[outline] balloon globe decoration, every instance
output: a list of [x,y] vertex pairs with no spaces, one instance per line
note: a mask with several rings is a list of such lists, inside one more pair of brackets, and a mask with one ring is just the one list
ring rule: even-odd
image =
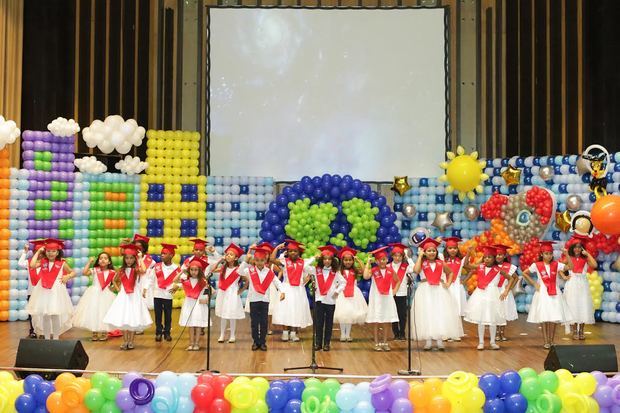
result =
[[484,161],[478,159],[478,153],[475,151],[470,154],[466,154],[463,146],[458,146],[456,154],[450,151],[446,152],[446,156],[448,161],[440,163],[440,167],[446,170],[446,173],[439,178],[440,181],[447,182],[446,193],[457,192],[459,200],[463,201],[466,197],[473,200],[476,193],[483,193],[483,188],[481,184],[490,177],[483,172],[483,168],[487,165]]

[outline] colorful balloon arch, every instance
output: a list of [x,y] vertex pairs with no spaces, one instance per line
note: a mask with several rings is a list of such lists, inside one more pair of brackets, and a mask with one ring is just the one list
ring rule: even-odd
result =
[[317,247],[328,243],[338,246],[348,245],[363,251],[369,251],[393,242],[400,242],[400,232],[396,224],[397,216],[387,204],[386,198],[375,191],[367,184],[348,175],[325,175],[312,177],[304,176],[301,180],[283,188],[282,192],[270,203],[259,233],[261,239],[274,245],[283,242],[285,238],[294,238],[307,246],[306,254],[310,255],[316,252]]

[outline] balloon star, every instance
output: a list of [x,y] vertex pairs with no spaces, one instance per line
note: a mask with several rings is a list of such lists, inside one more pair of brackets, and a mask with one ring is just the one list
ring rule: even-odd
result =
[[521,171],[520,169],[516,168],[511,165],[509,165],[507,169],[504,170],[501,174],[502,177],[505,181],[507,186],[517,185],[520,183]]
[[555,224],[558,229],[565,233],[570,229],[571,223],[571,219],[570,212],[567,210],[561,213],[556,211],[555,218]]
[[449,162],[440,162],[440,167],[446,170],[445,174],[439,177],[439,181],[448,182],[446,189],[447,193],[457,192],[459,200],[463,201],[466,196],[473,201],[475,197],[475,193],[483,193],[483,188],[481,183],[489,179],[489,176],[482,172],[487,162],[478,159],[478,154],[476,150],[470,154],[466,154],[464,149],[460,144],[457,148],[456,155],[452,152],[445,152]]
[[446,229],[454,224],[450,216],[450,212],[444,212],[440,213],[437,213],[431,225],[437,228],[441,231],[444,232]]
[[395,176],[393,182],[393,186],[390,188],[394,191],[395,191],[401,196],[405,193],[410,189],[411,189],[411,185],[408,182],[408,177],[406,176]]

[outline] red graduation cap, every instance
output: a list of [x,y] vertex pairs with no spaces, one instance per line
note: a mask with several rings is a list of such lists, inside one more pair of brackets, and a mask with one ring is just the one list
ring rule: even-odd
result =
[[485,256],[488,255],[494,256],[497,255],[497,251],[495,247],[491,245],[484,245],[480,247],[480,249]]
[[195,257],[192,257],[188,264],[188,267],[200,267],[203,272],[206,266],[206,262],[204,259]]
[[271,254],[272,251],[273,253],[274,248],[271,244],[267,242],[264,242],[257,245],[256,248],[261,249],[267,250]]
[[60,240],[51,238],[47,238],[49,239],[44,240],[44,245],[46,250],[63,250],[64,248],[64,242]]
[[46,241],[45,239],[41,239],[37,240],[29,241],[29,243],[33,245],[33,249],[36,251],[37,250],[45,245]]
[[208,243],[205,241],[201,239],[191,239],[190,242],[194,243],[194,250],[205,250]]
[[392,248],[391,250],[391,254],[398,253],[404,254],[404,252],[407,248],[408,247],[401,243],[390,243],[392,244],[387,244]]
[[378,260],[384,257],[387,257],[387,251],[388,247],[386,245],[375,250],[370,252],[373,255],[376,260]]
[[334,246],[330,245],[326,245],[328,246],[324,246],[317,248],[321,251],[321,255],[331,257],[336,256],[338,253],[338,251]]
[[349,255],[353,257],[356,256],[357,252],[356,250],[347,246],[345,246],[340,250],[338,255],[341,260],[345,255]]
[[294,240],[290,239],[286,239],[285,241],[287,244],[287,250],[294,250],[296,249],[300,251],[300,253],[304,251],[305,250],[304,246],[300,243]]
[[258,259],[265,259],[269,256],[271,252],[267,249],[261,248],[256,248],[254,251],[254,257]]
[[461,238],[457,237],[448,237],[443,240],[445,244],[446,247],[458,247],[458,245],[462,240]]
[[138,251],[138,249],[135,245],[131,244],[124,244],[120,246],[123,255],[129,255],[136,256]]
[[150,238],[149,237],[138,234],[135,234],[132,241],[134,242],[139,241],[143,241],[148,244],[150,240]]
[[237,245],[233,243],[232,243],[225,249],[225,253],[231,251],[238,257],[240,257],[244,255],[244,250],[240,247]]
[[584,246],[586,242],[590,239],[588,236],[586,236],[579,234],[575,234],[566,242],[565,247],[567,248],[578,243]]
[[174,255],[177,247],[176,245],[163,243],[161,245],[162,249],[161,250],[161,254],[172,254]]
[[540,241],[539,243],[541,252],[553,252],[553,244],[555,244],[555,242],[553,241]]
[[440,244],[441,243],[432,238],[429,237],[423,241],[420,245],[420,247],[424,250],[429,249],[427,248],[433,247],[436,249]]
[[502,244],[494,244],[493,246],[495,249],[496,250],[496,254],[501,254],[505,255],[509,252],[507,252],[510,247],[506,245]]

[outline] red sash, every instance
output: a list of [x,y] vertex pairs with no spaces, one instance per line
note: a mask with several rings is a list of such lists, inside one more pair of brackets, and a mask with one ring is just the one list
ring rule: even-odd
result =
[[321,296],[325,296],[329,291],[333,283],[336,274],[332,271],[330,271],[326,280],[324,278],[324,274],[322,269],[318,268],[319,271],[317,272],[316,277],[319,290]]
[[51,289],[62,270],[64,265],[65,260],[55,260],[51,269],[51,271],[49,267],[49,261],[45,258],[41,259],[39,275],[41,282],[43,288],[47,289]]
[[573,264],[573,268],[572,272],[575,274],[581,274],[588,271],[584,269],[586,269],[587,259],[582,257],[570,257],[570,260],[571,258]]
[[491,267],[489,271],[486,274],[485,271],[488,267],[482,264],[478,266],[477,273],[477,288],[482,289],[480,290],[485,290],[488,285],[492,282],[499,273],[499,267],[495,266]]
[[163,264],[161,263],[156,264],[154,269],[157,281],[158,288],[166,290],[173,282],[176,277],[181,271],[179,267],[172,271],[167,278],[164,276],[163,269]]
[[287,258],[285,262],[288,277],[288,281],[291,286],[299,286],[301,282],[302,275],[304,266],[304,260],[300,258],[293,262]]
[[550,274],[547,273],[546,268],[543,262],[537,262],[536,265],[538,273],[542,281],[547,288],[547,292],[549,296],[553,296],[557,295],[557,287],[556,282],[558,265],[558,261],[554,261],[549,264],[550,270]]
[[121,278],[121,282],[124,290],[126,294],[130,294],[134,292],[134,288],[136,283],[136,273],[134,268],[130,268],[130,273],[128,277],[125,269],[122,270]]
[[142,259],[145,269],[149,269],[153,261],[152,257],[148,254],[144,254]]
[[[499,268],[508,274],[510,270],[512,265],[510,262],[508,262],[506,261],[499,265]],[[499,288],[500,286],[501,288],[506,280],[506,278],[505,276],[500,274],[500,280],[498,284]]]
[[40,277],[40,275],[39,268],[33,268],[35,269],[28,267],[29,275],[31,284],[33,287],[37,285],[39,281]]
[[235,267],[232,273],[227,277],[226,276],[226,269],[228,269],[224,266],[221,270],[218,284],[218,288],[224,291],[226,291],[233,283],[239,279],[238,268],[239,267]]
[[422,270],[429,285],[434,285],[432,286],[440,285],[441,279],[443,272],[443,262],[439,260],[435,260],[435,268],[436,269],[432,270],[429,262],[425,260],[422,264]]
[[388,295],[390,290],[391,282],[393,278],[394,272],[391,266],[387,266],[385,270],[385,275],[383,276],[379,267],[374,267],[372,270],[372,276],[378,291],[382,295]]
[[356,279],[355,271],[351,270],[343,270],[342,274],[346,281],[345,287],[344,290],[344,296],[349,298],[354,296],[354,290]]
[[194,287],[192,287],[190,279],[188,279],[181,282],[185,293],[185,296],[194,299],[198,299],[206,285],[207,285],[204,279],[199,280]]
[[447,265],[452,271],[453,272],[455,281],[459,279],[459,275],[461,270],[462,264],[462,258],[456,257],[452,258],[448,258],[444,260],[445,265]]
[[97,277],[102,291],[106,289],[109,286],[113,279],[115,274],[115,271],[111,269],[109,270],[107,279],[104,276],[104,271],[103,271],[98,267],[94,269],[95,273]]
[[264,295],[271,283],[275,275],[271,269],[268,270],[268,273],[263,281],[261,282],[258,272],[255,266],[253,266],[249,269],[250,277],[251,281],[255,291],[262,295]]
[[[397,271],[397,275],[400,282],[402,283],[403,280],[407,269],[408,265],[402,262],[401,262],[399,267]],[[392,288],[395,289],[396,287],[397,281],[396,281],[392,279]]]

